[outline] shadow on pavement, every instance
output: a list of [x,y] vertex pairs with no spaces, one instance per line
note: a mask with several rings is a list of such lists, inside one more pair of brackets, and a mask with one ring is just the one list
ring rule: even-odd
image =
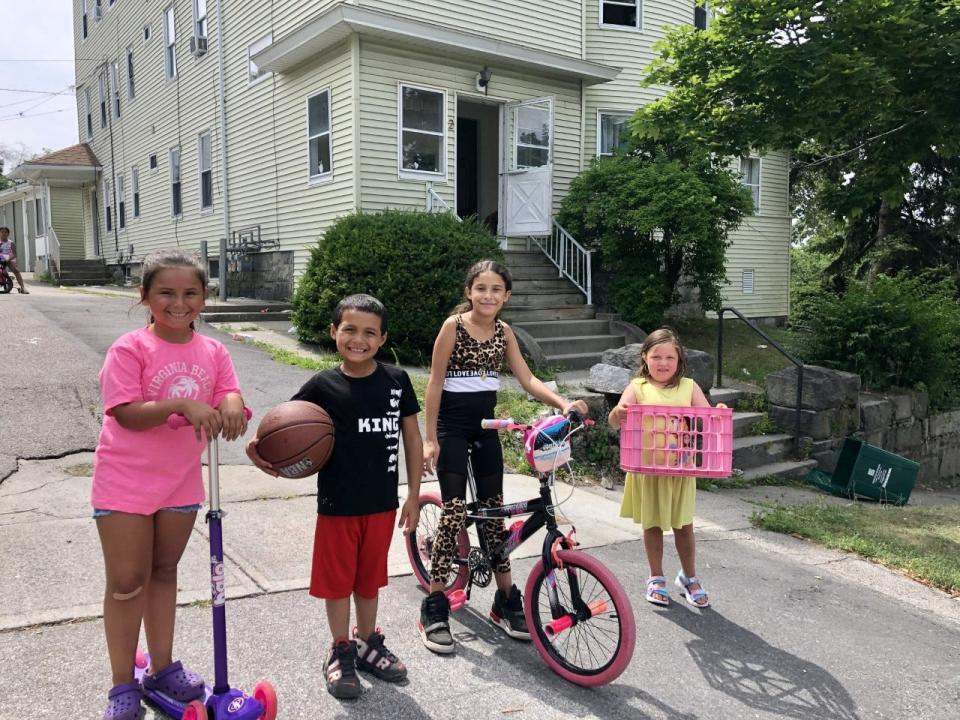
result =
[[856,706],[851,696],[835,677],[822,668],[771,645],[755,634],[732,622],[711,608],[702,614],[675,602],[668,612],[657,613],[657,617],[670,620],[697,637],[686,644],[690,653],[710,687],[739,701],[751,708],[798,720],[858,720]]

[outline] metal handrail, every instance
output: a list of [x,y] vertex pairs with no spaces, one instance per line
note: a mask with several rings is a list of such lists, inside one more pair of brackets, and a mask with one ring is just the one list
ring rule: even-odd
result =
[[530,238],[558,268],[560,277],[565,277],[573,283],[579,290],[585,294],[587,305],[592,305],[592,251],[588,250],[582,245],[554,219],[552,223],[552,233],[548,236],[539,237],[531,236]]
[[433,182],[426,182],[426,211],[431,213],[435,211],[435,206],[439,206],[444,211],[449,212],[454,215],[458,222],[462,222],[462,220],[453,210],[448,204],[433,188]]
[[[58,237],[51,223],[47,228],[46,235],[47,240],[48,262],[48,271],[50,270],[49,263],[51,252],[54,259],[56,278],[58,281],[62,279],[61,260],[61,249]],[[51,245],[51,238],[52,240],[52,248]]]
[[740,319],[750,328],[764,339],[797,367],[798,373],[794,441],[794,448],[795,456],[799,458],[800,451],[802,395],[803,387],[804,366],[802,362],[787,351],[771,337],[755,325],[746,317],[733,307],[721,307],[718,313],[717,356],[717,373],[715,386],[718,388],[722,387],[722,360],[723,338],[723,317],[725,312],[731,312]]

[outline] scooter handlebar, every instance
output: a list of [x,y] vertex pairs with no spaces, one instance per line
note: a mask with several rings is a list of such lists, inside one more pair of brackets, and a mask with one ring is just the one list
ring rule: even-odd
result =
[[[192,425],[181,413],[173,413],[168,416],[166,423],[170,429],[178,429]],[[248,407],[244,407],[244,414],[246,419],[250,420],[253,414],[252,410]]]

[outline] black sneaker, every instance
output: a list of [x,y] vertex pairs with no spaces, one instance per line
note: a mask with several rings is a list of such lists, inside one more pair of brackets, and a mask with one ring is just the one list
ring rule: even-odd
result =
[[454,653],[454,642],[449,626],[449,614],[450,608],[448,599],[442,591],[435,591],[424,598],[421,607],[420,619],[418,623],[418,630],[424,645],[433,652],[444,654]]
[[357,648],[355,643],[342,641],[332,647],[330,656],[324,666],[327,689],[330,694],[339,699],[352,699],[357,698],[362,694],[363,690],[356,672],[357,660]]
[[390,651],[384,646],[384,637],[379,628],[365,640],[359,637],[355,627],[353,633],[358,655],[356,666],[358,670],[369,672],[382,680],[389,682],[403,682],[407,676],[407,667]]
[[493,605],[489,615],[492,622],[513,638],[523,640],[530,640],[530,635],[524,614],[522,597],[516,585],[512,585],[509,595],[498,589],[495,594]]

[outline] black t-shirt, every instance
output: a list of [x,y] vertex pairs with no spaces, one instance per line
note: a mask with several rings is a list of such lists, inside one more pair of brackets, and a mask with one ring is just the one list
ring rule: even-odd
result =
[[377,368],[371,375],[361,378],[348,377],[338,368],[320,372],[305,383],[292,399],[312,402],[324,408],[332,419],[335,430],[335,442],[332,456],[318,474],[318,514],[345,516],[373,514],[398,508],[398,482],[402,418],[417,414],[420,408],[408,375],[403,369],[377,363]]

